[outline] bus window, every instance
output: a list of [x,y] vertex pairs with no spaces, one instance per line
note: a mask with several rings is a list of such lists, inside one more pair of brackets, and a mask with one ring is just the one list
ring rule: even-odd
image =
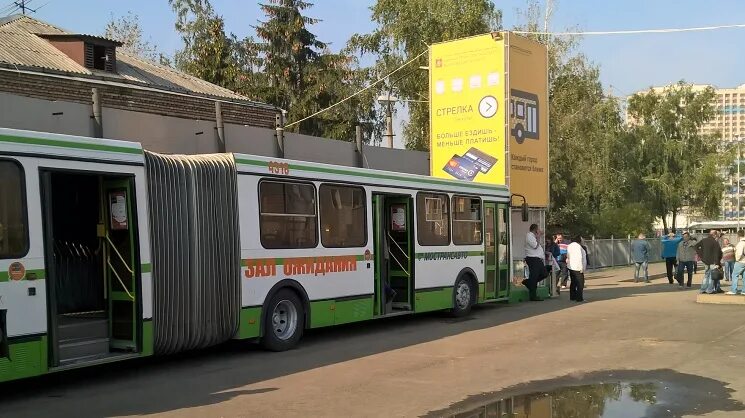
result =
[[260,237],[263,248],[271,249],[312,248],[317,247],[317,225],[315,185],[304,183],[269,181],[261,181],[259,188],[260,210]]
[[450,241],[449,230],[449,201],[448,196],[444,194],[424,193],[417,193],[417,234],[419,244],[423,246],[442,246],[449,245]]
[[327,248],[356,247],[363,247],[367,244],[366,225],[366,216],[365,193],[364,189],[357,187],[324,184],[319,187],[319,198],[321,230],[321,241],[323,246]]
[[481,201],[477,198],[460,196],[454,196],[452,205],[453,209],[453,243],[459,245],[476,245],[482,243]]
[[0,161],[0,259],[19,258],[25,255],[28,250],[28,234],[26,222],[26,207],[24,187],[24,176],[21,166],[15,162],[9,161]]

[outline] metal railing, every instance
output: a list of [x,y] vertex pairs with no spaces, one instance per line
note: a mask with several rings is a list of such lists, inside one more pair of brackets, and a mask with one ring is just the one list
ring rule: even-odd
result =
[[106,263],[110,271],[118,281],[122,288],[131,300],[134,300],[135,298],[124,283],[119,274],[112,264],[111,261],[111,256],[112,252],[117,255],[119,260],[121,264],[126,270],[129,274],[131,279],[130,284],[134,281],[135,274],[116,247],[107,234],[105,237],[108,247]]

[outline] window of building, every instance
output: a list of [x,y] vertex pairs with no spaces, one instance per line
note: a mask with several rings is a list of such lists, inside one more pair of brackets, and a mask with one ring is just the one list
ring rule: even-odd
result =
[[263,247],[269,249],[296,248],[315,248],[318,242],[317,231],[316,194],[315,186],[311,184],[294,182],[262,181],[259,188],[260,210],[260,239]]
[[449,221],[450,221],[448,196],[444,194],[426,193],[417,193],[417,232],[419,244],[423,246],[442,246],[449,245],[450,239]]
[[28,229],[26,213],[25,184],[24,174],[21,166],[16,162],[4,160],[0,160],[0,206],[0,259],[21,258],[28,252],[29,243],[28,238]]
[[321,242],[323,246],[329,248],[352,247],[364,247],[367,243],[366,210],[365,192],[363,188],[328,184],[322,184],[319,189],[319,199],[321,231]]
[[481,202],[479,198],[460,196],[454,196],[452,205],[453,215],[453,243],[460,245],[474,245],[482,243],[482,227]]

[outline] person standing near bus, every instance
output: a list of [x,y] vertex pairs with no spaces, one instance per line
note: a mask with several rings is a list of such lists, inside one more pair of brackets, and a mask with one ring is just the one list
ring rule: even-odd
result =
[[671,231],[666,237],[661,238],[661,257],[666,261],[666,271],[669,284],[674,284],[673,275],[674,269],[677,264],[677,260],[676,255],[678,246],[682,240],[682,237],[677,236]]
[[585,279],[584,277],[584,273],[587,269],[587,254],[585,248],[579,243],[583,241],[580,235],[575,241],[568,245],[567,252],[567,262],[570,278],[570,300],[577,302],[584,302],[583,292]]
[[647,237],[641,232],[636,240],[632,241],[631,246],[632,259],[635,265],[634,281],[636,284],[639,280],[641,271],[643,270],[645,283],[649,283],[648,269],[649,255],[651,251],[651,246],[645,238]]
[[724,270],[724,281],[730,281],[731,279],[733,270],[735,262],[735,248],[730,242],[728,238],[724,238],[722,244],[722,263]]
[[[738,230],[737,235],[739,240],[735,248],[734,255],[734,260],[735,260],[731,279],[732,283],[731,290],[726,294],[734,295],[738,293],[738,287],[741,293],[745,293],[745,230]],[[740,289],[738,285],[741,278],[743,282],[743,287]]]
[[718,234],[716,230],[711,230],[708,236],[701,240],[695,245],[695,249],[704,264],[704,277],[701,286],[700,293],[704,293],[711,294],[716,293],[716,283],[712,276],[713,270],[718,269],[721,263],[722,253],[721,248],[717,240]]
[[559,246],[559,255],[557,258],[557,262],[560,268],[560,272],[561,288],[566,288],[568,280],[568,272],[566,260],[567,248],[570,243],[569,240],[564,238],[563,234],[560,233],[556,235],[555,243]]
[[684,232],[682,236],[683,239],[679,245],[676,256],[677,256],[678,264],[676,272],[676,277],[680,288],[682,289],[684,285],[683,272],[686,271],[688,276],[687,283],[688,288],[692,287],[692,278],[694,270],[694,263],[696,262],[695,241],[690,236],[689,232]]
[[529,272],[529,277],[521,282],[529,289],[529,299],[532,301],[541,301],[542,299],[537,296],[537,283],[546,277],[546,271],[544,262],[545,256],[544,248],[540,244],[542,234],[537,224],[531,224],[528,233],[526,234],[525,249],[525,263],[527,264]]

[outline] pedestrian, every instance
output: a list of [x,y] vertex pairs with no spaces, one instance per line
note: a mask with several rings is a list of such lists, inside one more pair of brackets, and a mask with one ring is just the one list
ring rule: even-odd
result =
[[556,239],[555,241],[559,248],[559,257],[557,257],[557,263],[559,264],[560,270],[561,288],[566,288],[568,280],[568,272],[566,260],[567,248],[571,241],[567,238],[565,238],[563,234],[560,233],[556,235]]
[[673,273],[677,263],[676,253],[678,245],[682,241],[682,237],[678,237],[672,232],[671,232],[661,239],[661,257],[666,261],[666,271],[669,284],[673,284]]
[[548,239],[546,240],[545,261],[545,266],[546,270],[547,278],[550,284],[556,286],[555,291],[552,289],[550,289],[552,294],[560,295],[560,288],[558,285],[558,277],[559,267],[554,256],[553,251],[554,247],[558,248],[555,244],[553,240]]
[[546,245],[545,250],[546,254],[545,261],[546,268],[549,280],[556,286],[556,295],[560,294],[559,275],[560,269],[556,260],[560,253],[559,247],[556,243],[556,236],[553,236],[552,239],[546,239]]
[[696,254],[695,247],[695,241],[693,240],[688,232],[684,232],[682,236],[682,240],[678,247],[676,257],[677,255],[678,264],[676,272],[676,277],[679,284],[679,288],[683,290],[684,283],[683,274],[684,270],[686,271],[688,276],[687,283],[688,288],[692,287],[692,279]]
[[636,240],[632,241],[631,246],[632,259],[635,265],[634,282],[637,283],[640,278],[640,273],[643,269],[645,283],[649,283],[648,269],[649,255],[651,251],[651,246],[645,238],[647,237],[641,232]]
[[528,267],[529,277],[521,282],[528,288],[529,294],[529,300],[534,301],[543,301],[537,295],[537,284],[546,277],[546,271],[544,263],[545,255],[544,248],[540,245],[542,233],[537,224],[530,224],[529,231],[526,235],[525,250],[525,262]]
[[570,300],[577,302],[584,302],[583,292],[585,280],[584,273],[587,269],[587,254],[585,249],[580,243],[582,242],[582,238],[580,235],[575,241],[568,245],[567,252],[567,262],[570,278]]
[[713,270],[719,268],[721,263],[722,253],[721,248],[717,240],[718,234],[716,230],[711,230],[709,234],[695,245],[695,249],[704,265],[704,277],[701,286],[700,293],[704,293],[711,294],[716,293],[716,288],[715,277],[712,277]]
[[[739,230],[737,233],[739,240],[735,248],[734,255],[735,262],[734,263],[733,270],[731,278],[732,282],[731,290],[727,293],[731,295],[737,294],[739,289],[741,293],[745,292],[745,231]],[[743,287],[739,288],[738,284],[741,277],[743,282]]]
[[735,259],[735,248],[730,242],[728,238],[724,238],[722,242],[722,265],[724,269],[724,281],[731,281],[732,272],[734,267]]

